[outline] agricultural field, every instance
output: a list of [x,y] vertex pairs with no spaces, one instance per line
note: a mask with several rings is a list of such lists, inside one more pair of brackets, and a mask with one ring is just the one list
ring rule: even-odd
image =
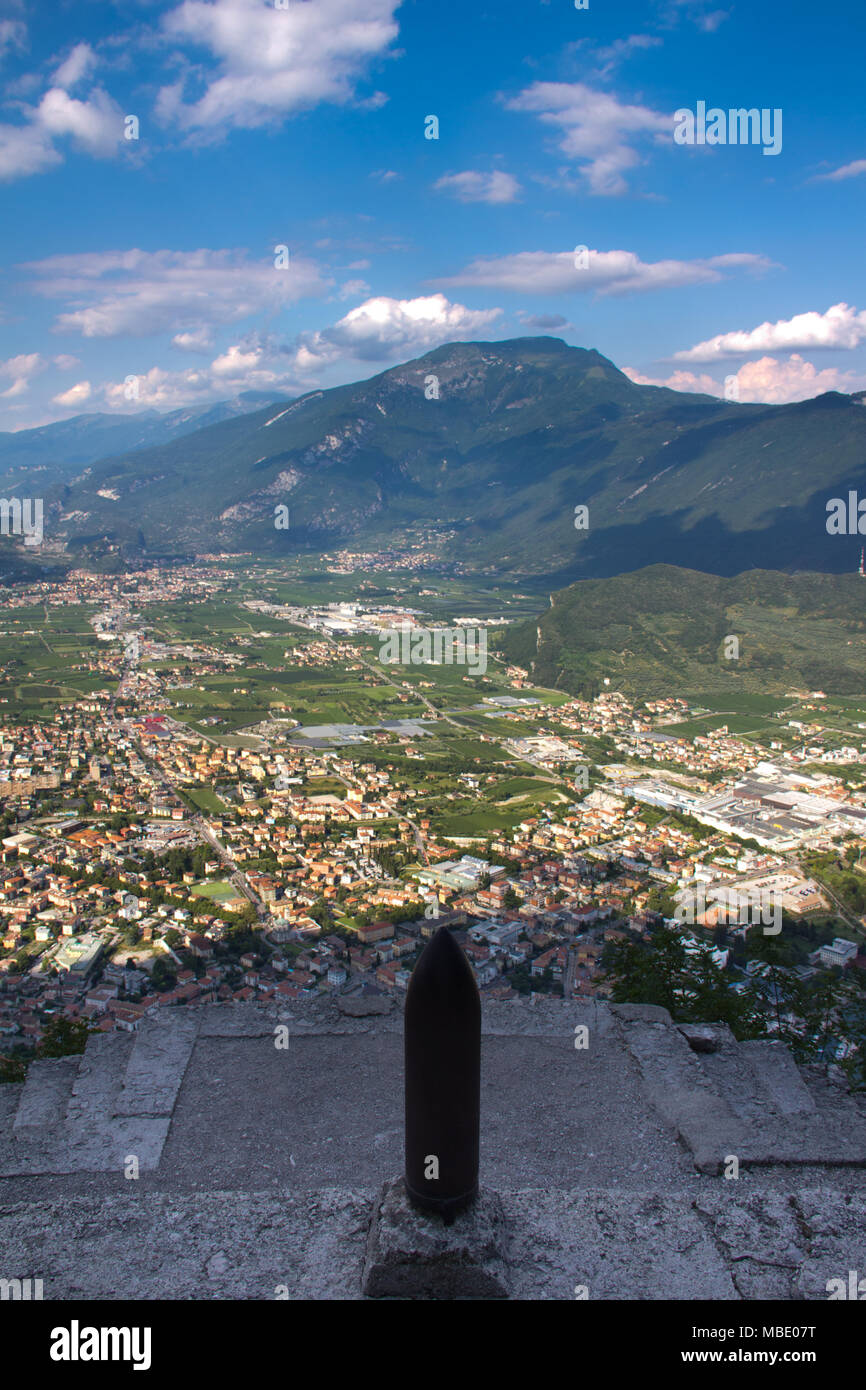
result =
[[88,621],[91,610],[85,607],[48,608],[41,606],[0,613],[0,703],[13,707],[15,716],[24,719],[50,718],[58,704],[83,698],[97,690],[113,688],[113,683],[95,668],[96,661],[106,655],[106,644],[99,641]]

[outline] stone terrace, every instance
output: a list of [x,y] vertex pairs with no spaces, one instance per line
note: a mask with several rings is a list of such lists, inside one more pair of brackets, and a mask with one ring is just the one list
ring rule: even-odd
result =
[[[95,1034],[82,1057],[33,1062],[25,1085],[0,1085],[0,1235],[5,1277],[42,1277],[46,1298],[271,1298],[284,1285],[290,1298],[361,1299],[369,1228],[385,1182],[402,1170],[402,1017],[396,1000],[332,998],[293,1002],[289,1008],[243,1004],[165,1009],[134,1033]],[[809,1069],[798,1069],[783,1046],[770,1042],[739,1043],[720,1025],[677,1028],[664,1010],[645,1006],[539,1000],[485,1003],[483,1019],[481,1181],[501,1215],[500,1250],[504,1289],[514,1299],[571,1299],[578,1284],[597,1298],[826,1298],[826,1283],[866,1264],[866,1102]],[[739,1178],[723,1176],[728,1154],[739,1157]],[[589,1029],[589,1047],[575,1048],[576,1026]],[[123,1175],[130,1154],[139,1160],[138,1180]],[[277,1047],[279,1025],[288,1027],[288,1047]]]

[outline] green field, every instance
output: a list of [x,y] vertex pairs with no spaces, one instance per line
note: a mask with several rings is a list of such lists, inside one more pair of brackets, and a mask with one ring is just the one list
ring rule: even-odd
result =
[[215,880],[211,881],[205,880],[191,886],[190,891],[192,896],[209,898],[219,903],[224,903],[241,896],[238,890],[230,882]]

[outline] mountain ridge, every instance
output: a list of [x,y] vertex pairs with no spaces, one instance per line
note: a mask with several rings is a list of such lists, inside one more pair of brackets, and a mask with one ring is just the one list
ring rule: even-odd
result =
[[[861,400],[834,392],[792,405],[741,404],[634,383],[601,353],[543,337],[446,345],[359,382],[310,392],[194,431],[167,443],[101,460],[83,477],[48,492],[46,530],[74,556],[93,557],[112,545],[130,556],[224,550],[262,555],[414,545],[477,570],[549,577],[556,584],[666,561],[730,575],[760,563],[769,569],[806,568],[835,573],[853,567],[852,546],[826,533],[826,501],[859,485],[866,494],[866,413]],[[288,507],[289,529],[276,529],[275,509]],[[589,507],[587,530],[574,527],[578,506]]]

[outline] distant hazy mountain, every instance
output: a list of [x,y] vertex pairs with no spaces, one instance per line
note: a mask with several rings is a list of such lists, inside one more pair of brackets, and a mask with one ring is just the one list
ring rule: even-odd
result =
[[[559,580],[611,574],[662,561],[730,575],[753,566],[840,571],[857,567],[860,540],[826,533],[826,501],[858,487],[866,497],[866,415],[862,397],[831,393],[791,406],[744,405],[635,384],[598,352],[568,346],[550,337],[450,345],[360,383],[320,391],[94,464],[87,476],[54,491],[45,534],[64,540],[72,554],[101,552],[110,542],[128,553],[166,554],[220,549],[270,554],[305,548],[360,547],[435,541],[444,560]],[[275,529],[275,506],[289,507],[289,530]],[[588,507],[588,529],[575,529],[576,507]]]
[[756,569],[728,579],[663,564],[611,578],[581,581],[551,595],[549,609],[538,618],[508,629],[502,642],[507,658],[530,670],[539,683],[591,697],[600,692],[607,677],[611,688],[646,697],[716,691],[739,693],[783,693],[794,688],[844,695],[862,693],[866,658],[866,579],[858,575],[782,574]]
[[223,402],[162,413],[152,409],[125,415],[101,413],[83,414],[38,428],[14,432],[0,432],[0,490],[5,496],[37,480],[42,488],[72,477],[84,467],[100,459],[168,442],[198,429],[248,413],[282,398],[265,392],[246,392]]

